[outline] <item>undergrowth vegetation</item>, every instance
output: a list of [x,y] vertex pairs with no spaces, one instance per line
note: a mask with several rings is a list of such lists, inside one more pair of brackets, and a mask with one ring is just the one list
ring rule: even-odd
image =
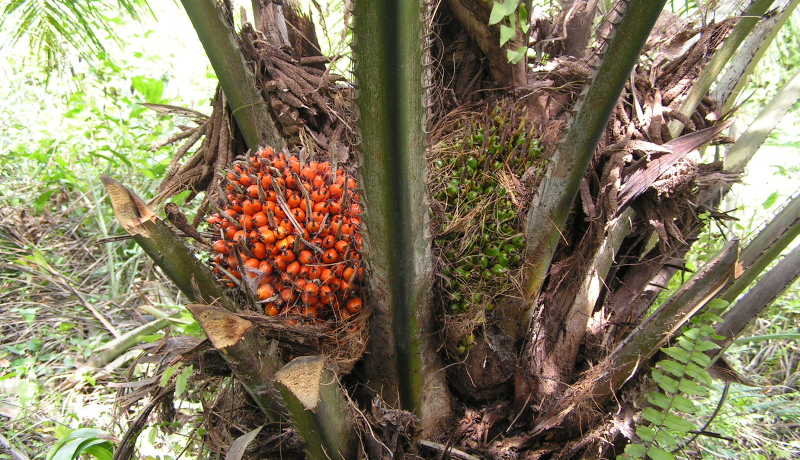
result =
[[[214,82],[206,72],[190,92],[186,78],[164,72],[173,56],[157,56],[158,39],[117,17],[119,27],[132,29],[139,45],[124,45],[90,61],[78,61],[46,73],[22,44],[2,49],[0,129],[0,279],[0,459],[15,458],[12,447],[30,458],[45,458],[57,440],[84,434],[98,440],[97,452],[110,440],[116,444],[136,411],[135,406],[118,415],[113,404],[118,388],[150,374],[149,365],[130,366],[139,351],[127,351],[97,369],[86,367],[105,343],[155,319],[170,316],[171,327],[139,336],[141,343],[158,343],[169,335],[199,334],[180,295],[116,224],[97,175],[103,173],[123,178],[143,197],[152,197],[173,155],[172,147],[151,148],[175,133],[186,118],[161,118],[138,103],[177,104],[204,111],[208,103],[193,94],[211,95]],[[796,286],[754,323],[725,355],[734,367],[761,386],[753,387],[714,380],[692,398],[694,410],[681,415],[698,428],[710,424],[698,438],[677,452],[680,458],[797,458],[800,454],[800,389],[800,349],[797,325],[800,320],[800,286]],[[703,235],[686,267],[695,269],[730,236],[746,237],[795,190],[775,190],[771,183],[750,200],[729,203],[729,209],[743,205],[730,229],[712,226],[712,232]],[[152,420],[139,440],[146,458],[188,458],[199,445],[186,437],[200,409],[190,384],[175,405],[181,424],[163,426]],[[763,61],[747,94],[752,96],[740,111],[746,122],[772,95],[771,88],[790,77],[787,69],[798,68],[797,13]],[[794,159],[771,169],[791,184],[800,174],[797,162],[800,142],[787,125],[771,138],[767,146]],[[485,248],[475,261],[482,270],[504,265]],[[749,190],[768,179],[752,176],[745,178]],[[464,298],[452,303],[452,310],[465,310]],[[674,289],[682,281],[680,273],[669,285]],[[73,431],[82,428],[97,428],[102,432]],[[185,372],[186,368],[169,370],[169,375]],[[444,190],[443,198],[460,192]],[[752,162],[773,164],[773,159]],[[719,399],[727,399],[717,412]]]
[[[138,103],[182,103],[203,110],[214,83],[206,72],[200,72],[196,93],[182,89],[193,76],[172,75],[170,59],[176,57],[151,51],[158,34],[117,18],[113,22],[125,26],[128,43],[121,48],[110,46],[90,61],[75,59],[60,63],[62,67],[46,70],[23,42],[2,48],[0,97],[5,102],[0,109],[0,205],[0,324],[0,436],[0,458],[10,458],[12,447],[32,458],[44,458],[57,439],[67,439],[73,429],[91,427],[106,430],[111,441],[123,430],[113,406],[117,388],[109,383],[147,374],[147,368],[128,369],[137,351],[122,354],[105,367],[86,368],[103,344],[151,320],[153,315],[175,315],[173,328],[196,333],[198,328],[181,317],[184,301],[141,251],[116,224],[97,174],[108,173],[128,177],[128,183],[146,196],[151,196],[173,153],[169,148],[153,148],[189,120],[161,117]],[[186,443],[184,438],[173,440],[162,431],[155,431],[151,445],[171,445],[167,450],[177,455]],[[165,335],[161,332],[142,337],[147,342],[157,341]],[[87,433],[102,441],[104,434],[79,431],[76,439]],[[99,443],[93,450],[99,453],[105,445]]]

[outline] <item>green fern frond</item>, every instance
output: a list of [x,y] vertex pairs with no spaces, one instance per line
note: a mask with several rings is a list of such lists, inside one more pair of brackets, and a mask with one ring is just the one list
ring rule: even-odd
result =
[[713,381],[707,370],[711,360],[704,352],[719,347],[710,340],[715,339],[713,324],[721,319],[713,313],[725,307],[727,302],[715,300],[708,303],[711,310],[692,318],[689,324],[685,327],[673,346],[661,348],[666,358],[656,364],[651,374],[657,388],[647,394],[646,399],[650,405],[640,413],[645,423],[636,428],[636,434],[640,442],[629,444],[620,458],[662,460],[675,460],[673,453],[682,447],[680,441],[689,433],[695,430],[697,426],[686,417],[696,413],[698,408],[687,395],[697,397],[706,397]]

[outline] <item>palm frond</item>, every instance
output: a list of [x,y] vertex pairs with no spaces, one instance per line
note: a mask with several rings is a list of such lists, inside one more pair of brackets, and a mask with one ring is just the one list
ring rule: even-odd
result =
[[0,19],[0,32],[4,32],[5,40],[0,46],[14,46],[23,39],[27,39],[31,50],[40,57],[45,58],[47,67],[53,67],[71,53],[75,53],[84,58],[88,59],[102,54],[105,50],[104,42],[108,40],[119,42],[114,23],[108,17],[119,11],[135,20],[140,20],[144,14],[153,14],[146,0],[88,1],[48,0],[2,0],[0,4],[3,15]]

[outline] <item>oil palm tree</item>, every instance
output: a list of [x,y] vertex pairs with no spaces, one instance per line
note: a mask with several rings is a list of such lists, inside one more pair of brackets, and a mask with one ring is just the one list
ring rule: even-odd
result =
[[[474,450],[492,458],[507,454],[573,458],[614,458],[633,436],[609,414],[630,410],[642,399],[637,388],[649,379],[654,356],[686,323],[704,312],[715,298],[729,302],[716,331],[728,342],[798,274],[797,263],[781,263],[764,279],[776,280],[751,302],[734,302],[744,289],[798,233],[796,200],[740,253],[737,240],[729,243],[654,311],[650,307],[674,273],[687,270],[681,261],[710,220],[727,218],[716,205],[765,137],[743,135],[738,143],[720,136],[730,124],[728,110],[757,59],[798,1],[715,2],[717,20],[695,24],[663,10],[666,1],[634,0],[610,2],[564,0],[531,22],[531,2],[466,0],[353,2],[354,82],[330,74],[307,18],[287,3],[253,2],[254,19],[235,34],[229,5],[204,0],[183,2],[221,82],[212,115],[178,137],[186,140],[182,154],[202,140],[191,159],[176,158],[160,190],[159,200],[186,188],[205,198],[201,209],[217,209],[224,179],[217,171],[229,168],[237,156],[266,145],[357,171],[363,200],[365,293],[369,314],[364,354],[353,375],[326,366],[324,357],[303,357],[286,364],[258,327],[251,308],[221,287],[145,203],[111,178],[104,179],[121,223],[195,304],[190,308],[231,370],[269,421],[291,420],[311,458],[356,458],[359,435],[369,456],[400,455],[406,449]],[[768,132],[799,96],[794,78],[762,116],[757,132]],[[724,144],[720,161],[704,161],[699,152],[711,143]],[[711,85],[727,67],[727,87]],[[415,420],[421,431],[412,433],[400,420]],[[697,9],[696,17],[710,17],[711,6]],[[397,432],[407,437],[411,447],[397,442]],[[292,386],[297,379],[314,384]]]

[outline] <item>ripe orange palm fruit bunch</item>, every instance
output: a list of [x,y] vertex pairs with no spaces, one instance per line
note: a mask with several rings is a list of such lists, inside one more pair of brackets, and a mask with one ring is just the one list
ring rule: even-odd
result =
[[[341,169],[334,172],[328,162],[310,162],[302,165],[297,157],[277,153],[267,147],[239,162],[227,174],[227,194],[224,207],[208,219],[209,226],[220,238],[214,242],[215,255],[212,264],[216,277],[232,288],[239,284],[251,290],[258,302],[269,316],[284,315],[294,317],[300,316],[319,322],[336,317],[348,319],[362,310],[361,286],[364,274],[361,262],[360,207],[356,181]],[[232,276],[242,281],[234,284]]]

